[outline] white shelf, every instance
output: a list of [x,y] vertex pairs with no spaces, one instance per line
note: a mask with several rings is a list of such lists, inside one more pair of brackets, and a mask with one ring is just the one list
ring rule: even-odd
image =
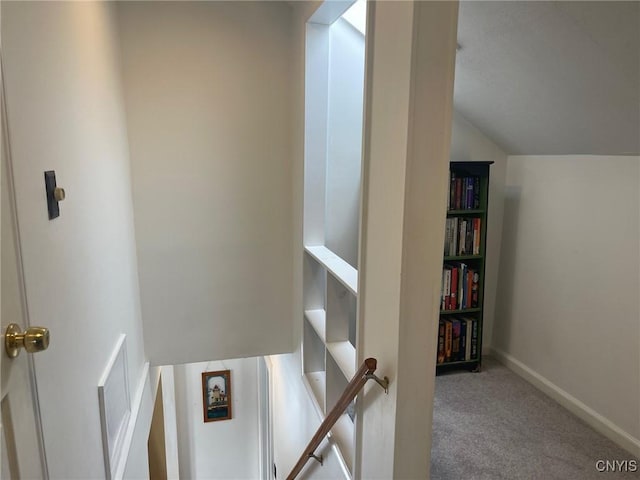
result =
[[306,310],[304,314],[306,319],[311,325],[322,341],[326,343],[326,314],[325,310],[321,309],[314,310]]
[[338,420],[332,429],[330,435],[331,441],[336,445],[343,460],[350,474],[353,472],[353,463],[355,446],[354,445],[354,424],[345,412]]
[[305,246],[305,250],[315,259],[321,264],[354,295],[357,295],[358,274],[357,270],[344,260],[333,252],[324,246]]
[[326,375],[324,371],[320,371],[316,372],[308,372],[304,374],[305,384],[307,388],[310,392],[311,396],[314,401],[314,405],[321,420],[324,420],[325,414],[324,398],[326,387]]
[[328,343],[326,345],[328,351],[338,366],[348,382],[352,379],[355,374],[356,368],[355,369],[356,354],[355,349],[349,341],[341,341]]
[[[329,440],[338,456],[346,478],[352,478],[354,451],[354,424],[346,413],[341,415],[329,434]],[[326,388],[326,377],[325,372],[309,372],[304,374],[303,381],[312,399],[318,417],[321,422],[325,420],[324,401],[324,395]]]

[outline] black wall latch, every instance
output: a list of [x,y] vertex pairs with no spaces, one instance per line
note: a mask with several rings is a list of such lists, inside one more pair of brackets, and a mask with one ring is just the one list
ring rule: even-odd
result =
[[47,197],[48,214],[50,220],[56,218],[60,215],[59,206],[60,201],[64,200],[66,194],[64,188],[57,187],[55,171],[44,171],[45,184]]

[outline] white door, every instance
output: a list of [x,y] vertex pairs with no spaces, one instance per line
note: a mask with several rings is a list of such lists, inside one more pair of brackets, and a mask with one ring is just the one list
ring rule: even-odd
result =
[[1,402],[1,479],[38,479],[47,478],[44,451],[41,447],[41,428],[39,420],[35,379],[31,355],[22,350],[14,359],[9,357],[5,349],[5,331],[10,324],[18,324],[21,329],[29,324],[26,312],[19,244],[17,240],[13,192],[10,171],[10,153],[6,135],[6,123],[4,115],[4,93],[2,99],[0,112],[3,116],[2,141],[2,156],[0,176],[1,186],[1,228],[0,246],[1,254],[1,285],[0,294],[2,335],[0,348],[1,384],[0,396]]

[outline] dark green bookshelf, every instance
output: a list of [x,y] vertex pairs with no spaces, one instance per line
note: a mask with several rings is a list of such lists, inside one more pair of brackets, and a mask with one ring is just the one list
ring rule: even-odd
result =
[[[483,320],[484,291],[486,248],[486,238],[488,214],[488,202],[490,166],[493,162],[487,161],[483,162],[450,162],[450,170],[457,178],[476,177],[480,180],[473,188],[474,194],[479,186],[478,200],[472,208],[456,208],[449,189],[447,219],[453,218],[468,219],[481,218],[479,254],[449,255],[443,255],[443,270],[446,263],[451,267],[451,262],[464,263],[469,268],[478,273],[478,307],[473,308],[451,309],[440,310],[440,321],[455,319],[459,316],[464,319],[477,322],[477,332],[476,355],[463,359],[453,356],[447,361],[437,363],[436,373],[440,374],[452,370],[462,370],[479,371],[481,367]],[[451,189],[451,176],[448,183]],[[440,347],[440,337],[437,343]]]

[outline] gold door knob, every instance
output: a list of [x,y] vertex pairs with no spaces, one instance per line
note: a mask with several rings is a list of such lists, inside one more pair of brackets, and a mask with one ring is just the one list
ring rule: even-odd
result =
[[46,350],[49,345],[50,335],[48,329],[43,327],[30,327],[23,333],[19,325],[12,322],[7,328],[5,332],[5,348],[7,355],[11,358],[17,357],[20,352],[20,348],[24,348],[29,353],[34,353]]

